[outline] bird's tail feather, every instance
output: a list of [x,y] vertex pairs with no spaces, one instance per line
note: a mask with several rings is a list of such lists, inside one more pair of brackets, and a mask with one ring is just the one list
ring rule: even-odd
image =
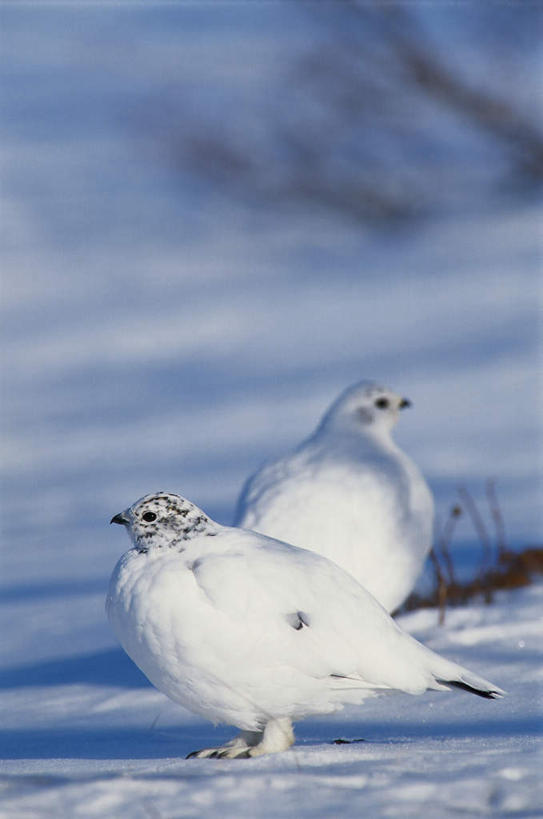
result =
[[426,688],[441,689],[457,688],[488,699],[498,698],[506,694],[503,690],[488,680],[474,673],[468,669],[440,655],[411,638],[410,642],[412,647],[418,653],[418,659],[425,668],[425,675]]
[[469,692],[484,698],[493,699],[502,697],[505,692],[496,686],[481,680],[481,682],[484,682],[484,687],[481,687],[479,682],[476,686],[462,680],[448,680],[436,679],[436,682],[445,686],[448,688],[458,688]]
[[488,699],[494,699],[503,696],[505,692],[500,688],[488,680],[477,675],[464,667],[431,652],[434,660],[430,666],[430,670],[437,687],[458,688]]

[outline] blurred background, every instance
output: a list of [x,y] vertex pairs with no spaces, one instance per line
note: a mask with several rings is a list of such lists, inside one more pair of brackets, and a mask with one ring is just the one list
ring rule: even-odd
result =
[[[108,575],[127,542],[107,525],[111,516],[150,490],[165,489],[184,494],[222,522],[230,523],[246,475],[307,436],[339,390],[363,378],[373,378],[410,397],[415,407],[402,417],[395,438],[424,470],[434,492],[441,524],[462,485],[468,488],[486,518],[485,480],[495,478],[510,547],[536,542],[541,530],[537,496],[541,462],[541,385],[537,375],[541,253],[539,230],[543,155],[538,4],[386,4],[307,2],[286,3],[142,4],[3,4],[0,13],[2,27],[3,431],[3,582],[12,606],[42,599],[55,607],[56,629],[65,596],[80,595],[80,634],[99,616]],[[460,519],[456,536],[458,546],[480,548],[469,518]],[[46,651],[62,652],[62,628],[55,644]],[[25,646],[21,629],[12,641]]]

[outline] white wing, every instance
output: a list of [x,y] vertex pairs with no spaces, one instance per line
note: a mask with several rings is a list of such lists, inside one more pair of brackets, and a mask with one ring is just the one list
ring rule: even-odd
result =
[[415,694],[430,688],[441,688],[443,682],[454,681],[484,691],[499,691],[491,684],[428,650],[400,629],[376,600],[349,575],[330,561],[308,551],[292,547],[247,531],[225,530],[218,539],[226,551],[201,556],[192,567],[197,584],[214,607],[245,633],[248,641],[257,641],[261,649],[270,654],[271,665],[286,665],[314,678],[343,677],[355,681],[363,688],[392,688]]

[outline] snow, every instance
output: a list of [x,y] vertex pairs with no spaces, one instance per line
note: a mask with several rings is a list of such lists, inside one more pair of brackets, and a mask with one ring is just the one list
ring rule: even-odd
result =
[[[543,806],[539,747],[543,624],[540,615],[543,598],[543,584],[501,594],[492,606],[476,603],[448,612],[445,627],[439,627],[435,610],[418,611],[401,618],[401,626],[438,651],[501,684],[508,692],[503,700],[488,701],[460,692],[432,692],[417,698],[391,694],[326,718],[297,723],[297,744],[288,752],[246,761],[184,760],[186,753],[228,739],[235,730],[224,726],[215,728],[173,704],[152,687],[111,640],[101,648],[98,627],[93,651],[88,652],[89,639],[75,647],[67,636],[63,655],[57,649],[47,658],[47,634],[35,634],[36,652],[8,663],[1,680],[4,731],[1,776],[0,815],[5,817],[92,816],[124,817],[301,816],[433,816],[536,816]],[[63,599],[64,621],[77,617],[84,599],[96,603],[96,619],[101,617],[101,596],[89,592]],[[335,738],[364,739],[354,744],[331,744]],[[5,602],[2,610],[16,623],[13,605]],[[35,610],[30,600],[25,609],[29,617]]]
[[[510,545],[517,547],[541,538],[540,480],[541,404],[537,371],[541,256],[539,203],[528,199],[475,206],[396,234],[375,233],[316,214],[255,213],[186,175],[175,175],[145,127],[177,88],[188,111],[243,112],[236,127],[258,130],[261,109],[279,101],[276,83],[293,47],[310,45],[305,24],[284,26],[280,4],[266,4],[266,22],[245,4],[235,4],[240,20],[232,35],[232,4],[219,14],[190,4],[157,11],[122,3],[105,11],[98,4],[60,5],[4,4],[2,151],[2,274],[3,550],[0,583],[2,750],[2,817],[353,816],[536,816],[543,811],[537,741],[540,731],[542,586],[500,595],[491,607],[476,603],[451,612],[441,630],[432,611],[402,617],[402,625],[421,640],[509,690],[507,699],[490,703],[460,692],[382,699],[324,720],[297,724],[298,743],[286,754],[244,762],[184,761],[183,754],[232,736],[229,727],[214,728],[176,707],[152,689],[116,645],[102,612],[108,577],[123,547],[107,523],[112,515],[149,491],[164,489],[183,493],[220,521],[229,522],[246,475],[305,437],[338,392],[361,378],[377,378],[412,399],[415,407],[401,418],[396,439],[422,469],[434,492],[441,520],[464,483],[484,508],[484,480],[495,476]],[[517,55],[519,75],[504,58],[500,70],[529,97],[534,55],[528,48]],[[480,549],[468,519],[459,520],[456,541],[476,565]],[[465,45],[454,54],[467,70],[478,52]],[[337,736],[362,737],[365,743],[331,746]]]

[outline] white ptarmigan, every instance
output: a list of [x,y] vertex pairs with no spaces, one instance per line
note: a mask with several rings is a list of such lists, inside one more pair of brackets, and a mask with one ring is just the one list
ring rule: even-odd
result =
[[401,630],[381,606],[354,578],[326,558],[253,532],[219,525],[188,501],[175,494],[159,493],[144,497],[111,521],[126,526],[134,546],[119,559],[110,581],[106,607],[110,623],[124,649],[155,686],[173,700],[216,723],[234,724],[242,734],[224,746],[195,752],[190,756],[213,757],[248,757],[285,750],[295,741],[291,721],[313,714],[329,713],[342,707],[342,703],[360,703],[369,696],[392,689],[414,694],[455,686],[490,699],[503,694],[498,687],[429,650]]
[[314,433],[289,454],[264,466],[246,482],[238,502],[235,524],[316,552],[332,560],[355,577],[390,612],[394,611],[411,592],[431,546],[433,522],[433,499],[428,486],[416,465],[394,442],[391,434],[401,409],[410,405],[408,400],[371,381],[363,381],[347,389],[329,408]]

